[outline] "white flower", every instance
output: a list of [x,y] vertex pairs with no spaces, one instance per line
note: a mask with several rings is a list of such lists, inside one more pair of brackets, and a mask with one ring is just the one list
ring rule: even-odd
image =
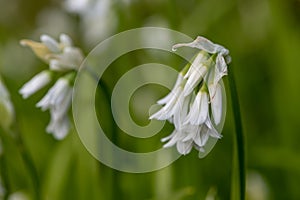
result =
[[54,109],[59,115],[57,116],[60,116],[64,114],[69,106],[70,106],[70,103],[72,95],[72,88],[70,85],[69,81],[65,78],[60,78],[55,84],[47,93],[37,104],[37,107],[39,107],[44,111],[51,108],[51,109],[55,108]]
[[49,65],[50,69],[54,71],[63,71],[74,70],[78,69],[81,64],[83,60],[83,56],[80,50],[80,49],[72,47],[65,47],[62,53],[57,55],[52,55],[48,57],[50,58]]
[[207,62],[208,56],[204,54],[206,53],[200,52],[199,53],[194,60],[190,68],[184,77],[187,81],[184,88],[184,96],[186,96],[190,94],[202,79],[203,79],[207,72],[209,66],[205,65],[206,60]]
[[23,98],[25,99],[27,98],[45,86],[51,81],[51,72],[47,70],[45,70],[34,76],[30,81],[23,85],[21,89],[19,91]]
[[28,200],[30,199],[27,194],[22,191],[19,191],[15,192],[9,195],[8,200]]
[[67,114],[70,107],[72,96],[72,88],[69,80],[63,77],[63,78],[58,79],[58,80],[55,84],[41,100],[37,103],[37,107],[39,107],[44,111],[48,109],[50,110],[51,118],[51,120],[47,128],[47,132],[52,133],[54,134],[55,138],[59,139],[63,139],[67,134],[69,130],[70,125],[69,124],[69,120]]
[[[68,133],[70,128],[70,124],[69,119],[67,115],[66,115],[61,118],[57,119],[55,119],[52,117],[51,116],[51,120],[46,129],[47,132],[49,133],[53,133],[53,136],[58,140],[62,140]],[[52,113],[52,110],[50,110],[50,113]]]
[[182,92],[182,87],[176,87],[174,91],[170,93],[171,95],[168,102],[157,112],[151,116],[150,115],[150,119],[165,120],[169,119],[173,116],[175,112],[177,112],[178,105],[180,98],[179,98]]
[[162,139],[162,142],[168,142],[163,146],[166,148],[176,145],[178,152],[184,155],[189,153],[194,146],[199,152],[199,157],[203,157],[200,155],[205,151],[205,147],[209,139],[214,138],[219,139],[223,136],[217,131],[216,126],[221,123],[224,114],[223,99],[224,99],[222,87],[223,87],[220,83],[223,76],[227,74],[227,65],[230,61],[229,51],[222,46],[214,43],[204,38],[199,36],[195,41],[188,43],[177,44],[173,46],[173,51],[180,47],[186,46],[200,49],[200,51],[194,59],[191,64],[186,66],[179,74],[175,85],[169,94],[165,97],[157,102],[164,106],[151,116],[150,119],[167,120],[174,124],[175,128],[171,135]]
[[173,96],[175,91],[178,87],[179,86],[182,84],[184,78],[183,77],[182,73],[179,73],[179,74],[176,81],[174,86],[170,93],[166,96],[163,98],[157,101],[157,103],[161,105],[165,104],[171,100],[172,96]]
[[194,101],[191,105],[191,107],[190,111],[185,120],[184,124],[200,125],[204,123],[207,118],[209,109],[208,95],[207,92],[203,91],[200,90],[196,96]]
[[65,34],[61,34],[58,41],[47,35],[42,35],[40,38],[41,42],[36,42],[29,40],[21,40],[22,45],[30,47],[36,55],[48,64],[49,64],[49,70],[46,70],[38,74],[27,83],[20,89],[20,93],[22,94],[23,98],[27,98],[31,95],[39,90],[51,81],[51,76],[49,75],[56,73],[65,75],[63,77],[58,79],[55,84],[51,87],[47,93],[36,105],[44,111],[49,110],[50,111],[51,119],[49,124],[46,129],[47,133],[52,133],[56,139],[63,139],[69,131],[70,127],[70,122],[68,116],[68,111],[70,107],[72,96],[72,85],[76,76],[76,72],[79,68],[84,58],[80,49],[73,46],[73,42],[69,36]]
[[209,88],[210,92],[211,106],[213,118],[216,125],[218,125],[221,121],[222,114],[223,100],[222,89],[220,84],[218,82],[215,87],[215,85],[210,85]]
[[59,42],[47,35],[43,35],[40,37],[41,43],[28,40],[21,40],[21,45],[25,46],[29,46],[34,52],[37,56],[49,64],[50,69],[54,71],[63,71],[78,70],[84,58],[84,57],[80,49],[72,45],[73,42],[69,36],[65,34],[61,34],[60,37]]
[[60,53],[61,49],[58,42],[51,37],[47,35],[42,35],[40,38],[41,41],[51,52],[56,53]]

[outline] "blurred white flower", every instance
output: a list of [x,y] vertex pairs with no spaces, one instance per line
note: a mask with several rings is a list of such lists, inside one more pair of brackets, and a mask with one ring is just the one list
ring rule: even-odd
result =
[[63,3],[63,5],[66,9],[67,11],[75,13],[82,13],[86,12],[87,9],[90,3],[90,0],[65,0]]
[[49,70],[45,70],[41,72],[33,77],[30,81],[23,85],[21,89],[19,91],[23,98],[25,99],[27,98],[45,86],[51,81],[51,73]]
[[246,194],[246,199],[251,200],[265,200],[270,199],[269,190],[269,188],[265,180],[260,173],[259,173],[255,171],[250,171],[247,173]]
[[44,111],[48,109],[50,110],[51,118],[51,120],[49,124],[46,129],[48,133],[53,133],[54,137],[57,139],[63,139],[67,134],[69,130],[70,125],[69,119],[67,114],[70,107],[72,96],[72,86],[69,79],[68,79],[64,77],[59,79],[58,80],[55,84],[41,100],[37,103],[37,107],[39,107]]
[[205,198],[205,200],[214,200],[218,199],[217,194],[217,189],[214,187],[210,187],[210,189],[209,189]]
[[70,127],[70,123],[68,113],[71,103],[73,89],[73,85],[77,70],[78,70],[84,58],[80,49],[76,47],[72,46],[72,41],[69,36],[62,34],[60,36],[59,42],[47,35],[41,35],[41,43],[36,42],[29,40],[22,40],[21,44],[31,48],[37,56],[49,64],[49,69],[45,70],[38,74],[21,88],[20,92],[25,99],[46,85],[51,81],[52,74],[57,73],[64,76],[57,79],[56,83],[52,86],[44,97],[37,103],[37,107],[41,108],[43,111],[48,110],[50,111],[51,119],[49,124],[45,130],[49,133],[53,133],[53,136],[57,139],[63,139],[68,134]]
[[227,74],[227,64],[230,62],[229,51],[220,45],[212,43],[211,41],[199,36],[196,40],[190,43],[177,44],[172,47],[175,52],[178,47],[186,46],[200,49],[200,51],[195,57],[190,65],[188,64],[179,74],[174,87],[168,95],[157,102],[164,106],[157,112],[150,116],[150,119],[167,120],[174,124],[175,128],[171,135],[162,139],[162,142],[167,142],[163,147],[170,147],[176,145],[178,152],[184,155],[189,153],[193,146],[199,151],[199,157],[201,152],[205,152],[205,147],[210,137],[220,139],[222,136],[217,130],[216,126],[220,124],[224,114],[225,114],[223,106],[224,96],[220,81],[223,76]]
[[30,198],[29,199],[28,195],[21,191],[17,191],[19,192],[11,193],[13,194],[9,195],[8,200],[29,200]]
[[10,99],[10,95],[2,80],[0,76],[0,127],[1,125],[4,129],[8,129],[11,125],[14,119],[14,108],[12,103]]
[[108,36],[116,29],[117,21],[117,16],[113,8],[114,1],[108,0],[94,1],[96,0],[65,0],[62,5],[68,12],[75,13],[79,15],[79,20],[80,26],[83,31],[82,31],[84,39],[87,45],[93,47],[97,43],[104,38]]
[[41,42],[37,42],[30,40],[25,39],[20,41],[21,45],[30,47],[38,57],[50,65],[50,69],[54,71],[62,71],[77,70],[82,62],[84,57],[80,49],[76,47],[72,46],[72,41],[69,36],[65,34],[61,34],[59,42],[55,40],[51,37],[47,35],[42,35],[40,38]]

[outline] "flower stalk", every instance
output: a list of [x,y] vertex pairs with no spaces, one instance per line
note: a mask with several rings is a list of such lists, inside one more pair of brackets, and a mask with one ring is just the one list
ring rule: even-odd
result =
[[[235,186],[240,188],[234,188],[236,189],[231,191],[239,191],[238,197],[240,197],[237,199],[244,200],[245,198],[245,189],[246,185],[245,184],[246,180],[245,153],[244,134],[243,132],[241,116],[238,95],[235,82],[235,78],[232,69],[232,64],[231,66],[231,70],[229,70],[229,77],[228,77],[230,88],[232,106],[235,125],[235,133],[234,144],[236,145],[234,149],[233,161],[233,165],[234,165],[233,169],[237,169],[238,173],[238,184],[232,184],[233,188]],[[233,170],[232,181],[236,181],[236,175],[234,171]]]

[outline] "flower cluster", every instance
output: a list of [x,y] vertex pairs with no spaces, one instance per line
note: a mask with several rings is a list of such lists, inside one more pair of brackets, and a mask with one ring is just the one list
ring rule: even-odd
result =
[[49,89],[47,93],[36,105],[44,111],[49,109],[51,116],[51,120],[46,129],[47,133],[52,133],[56,139],[63,139],[68,133],[70,128],[70,124],[68,116],[68,111],[70,107],[72,96],[72,87],[76,74],[76,72],[79,68],[84,58],[83,54],[79,48],[73,46],[70,37],[61,33],[59,42],[47,35],[42,35],[40,39],[42,42],[36,42],[29,40],[21,40],[21,45],[30,47],[37,56],[49,65],[49,69],[44,70],[36,75],[19,90],[20,94],[25,98],[27,98],[51,82],[58,75],[59,77],[53,86]]
[[180,47],[186,46],[187,47],[198,48],[200,51],[194,58],[192,62],[187,64],[179,74],[173,88],[169,94],[156,103],[164,106],[158,111],[149,117],[150,119],[167,120],[174,124],[175,128],[171,135],[162,139],[162,142],[167,142],[163,147],[170,147],[176,144],[177,149],[179,153],[184,155],[189,153],[193,146],[202,153],[205,151],[205,147],[210,137],[218,139],[222,137],[216,127],[221,124],[225,114],[223,103],[225,96],[224,89],[221,81],[223,76],[227,74],[227,64],[229,64],[231,59],[229,55],[229,51],[221,45],[215,44],[205,38],[198,36],[197,39],[190,43],[177,44],[173,46],[173,51]]

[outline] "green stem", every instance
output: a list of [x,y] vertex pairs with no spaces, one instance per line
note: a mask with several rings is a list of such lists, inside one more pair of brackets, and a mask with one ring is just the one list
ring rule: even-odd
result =
[[234,158],[233,159],[237,158],[237,163],[233,161],[233,164],[237,164],[237,167],[239,174],[238,173],[239,189],[236,191],[239,191],[239,197],[240,200],[244,200],[245,198],[245,185],[246,187],[245,180],[246,182],[245,175],[245,170],[246,172],[245,163],[245,151],[244,138],[242,124],[240,108],[237,90],[236,87],[234,75],[232,70],[232,66],[231,65],[229,72],[229,82],[230,88],[231,98],[233,113],[235,124],[235,133],[236,131],[235,138],[235,142],[236,146],[235,150],[237,150],[236,154],[234,154]]
[[[101,93],[102,91],[104,95],[108,105],[111,107],[110,104],[111,97],[110,93],[109,88],[105,82],[103,80],[99,79],[97,75],[91,68],[87,67],[86,66],[86,70],[98,83],[97,88]],[[118,170],[112,169],[112,198],[113,200],[118,199],[118,200],[122,199],[121,196],[122,198],[120,183],[120,178]],[[114,122],[114,120],[112,116],[111,115],[111,119],[112,137],[111,139],[114,144],[117,145],[119,144],[118,133],[118,131]]]
[[[120,182],[119,172],[117,170],[113,169],[112,170],[112,199],[114,200],[118,199],[118,200],[122,197],[121,193]],[[103,92],[108,104],[110,105],[110,93],[108,88],[106,84],[101,80],[99,80],[97,88],[101,90],[101,88]],[[118,134],[117,131],[115,123],[114,125],[114,120],[111,116],[111,119],[112,135],[111,139],[114,144],[118,146],[119,144]]]
[[[4,131],[0,130],[1,134],[2,132],[1,138],[6,139],[12,140],[16,146],[17,149],[21,156],[25,166],[29,174],[32,181],[35,194],[34,193],[35,197],[34,199],[39,200],[40,198],[40,194],[39,185],[40,187],[39,181],[39,177],[36,169],[30,155],[28,153],[27,149],[26,149],[22,138],[19,132],[16,124],[14,124],[13,129],[15,129],[15,131],[10,130]],[[7,175],[7,155],[5,151],[3,156],[2,154],[1,163],[2,176],[5,182],[6,191],[6,195],[7,195],[11,194],[10,187]],[[6,132],[7,134],[3,133]]]
[[15,132],[10,134],[13,135],[14,134],[15,138],[14,138],[18,149],[26,168],[27,169],[32,181],[34,190],[35,192],[35,199],[38,200],[40,199],[40,189],[39,176],[37,170],[31,157],[28,150],[26,148],[25,144],[17,126],[14,128],[17,130],[13,131]]

